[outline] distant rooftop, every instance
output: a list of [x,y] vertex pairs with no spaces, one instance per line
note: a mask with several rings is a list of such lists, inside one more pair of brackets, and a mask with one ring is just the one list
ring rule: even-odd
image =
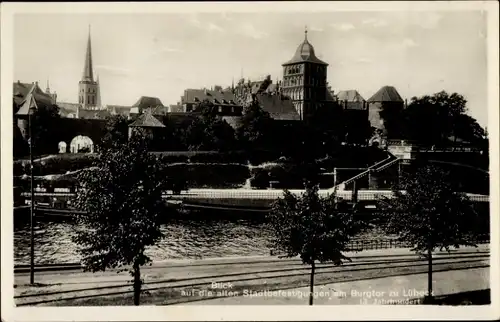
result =
[[361,96],[357,90],[346,90],[342,91],[339,91],[337,95],[338,100],[350,102],[361,102],[365,101],[363,97]]
[[390,86],[384,86],[378,91],[369,99],[368,98],[368,102],[372,103],[373,102],[403,102],[403,100],[395,88],[396,87]]
[[147,109],[143,114],[139,115],[139,116],[134,122],[129,125],[129,127],[148,127],[150,128],[155,127],[159,127],[161,128],[166,126],[152,115],[152,111],[151,109]]

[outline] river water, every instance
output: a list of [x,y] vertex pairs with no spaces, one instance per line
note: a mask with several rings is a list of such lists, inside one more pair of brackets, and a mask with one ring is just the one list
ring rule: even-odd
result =
[[[179,220],[162,225],[162,231],[165,236],[159,243],[147,251],[153,260],[209,258],[213,257],[264,255],[268,254],[267,241],[270,235],[263,221],[217,219],[219,220]],[[35,264],[64,263],[74,263],[79,261],[76,244],[71,241],[75,231],[73,227],[75,222],[58,220],[45,220],[35,224]],[[30,229],[29,222],[23,222],[15,224],[14,235],[14,258],[15,264],[29,264],[30,236]]]
[[[203,219],[179,219],[162,225],[162,230],[165,236],[156,246],[148,248],[147,252],[154,261],[158,261],[170,259],[194,259],[220,257],[264,255],[269,254],[268,241],[271,233],[262,219],[251,220],[245,219],[223,219],[219,218],[211,220]],[[61,219],[44,219],[36,221],[35,230],[35,264],[52,264],[73,263],[80,262],[76,244],[72,243],[72,237],[75,233],[73,221]],[[14,224],[14,264],[29,264],[30,248],[30,227],[28,219]],[[371,230],[363,234],[359,238],[378,239],[376,238],[387,239],[382,233]]]

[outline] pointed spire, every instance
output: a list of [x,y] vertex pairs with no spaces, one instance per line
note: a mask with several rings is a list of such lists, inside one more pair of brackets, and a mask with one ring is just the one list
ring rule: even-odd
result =
[[82,77],[82,81],[93,81],[93,69],[92,60],[91,45],[91,41],[90,24],[89,26],[89,30],[87,46],[85,58],[84,68]]
[[50,94],[49,79],[47,79],[46,93],[49,94]]
[[305,27],[305,41],[308,41],[307,36],[308,31],[307,30],[307,24]]

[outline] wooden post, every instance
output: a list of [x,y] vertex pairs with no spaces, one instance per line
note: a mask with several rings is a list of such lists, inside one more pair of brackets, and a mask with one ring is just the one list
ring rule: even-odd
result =
[[357,187],[356,180],[353,180],[353,184],[352,197],[352,201],[354,205],[356,205],[358,200],[358,192]]

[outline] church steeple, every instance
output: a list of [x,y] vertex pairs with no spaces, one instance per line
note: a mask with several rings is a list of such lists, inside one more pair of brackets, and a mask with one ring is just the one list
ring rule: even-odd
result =
[[83,73],[81,81],[79,83],[79,89],[78,102],[83,110],[94,110],[100,108],[100,97],[99,84],[94,80],[93,69],[92,53],[91,46],[91,40],[90,25],[89,27],[89,31]]
[[84,68],[82,77],[82,81],[87,81],[94,82],[93,75],[92,54],[91,49],[91,37],[90,26],[89,24],[89,29],[87,45]]
[[48,94],[50,94],[49,79],[47,79],[46,91],[44,91]]

